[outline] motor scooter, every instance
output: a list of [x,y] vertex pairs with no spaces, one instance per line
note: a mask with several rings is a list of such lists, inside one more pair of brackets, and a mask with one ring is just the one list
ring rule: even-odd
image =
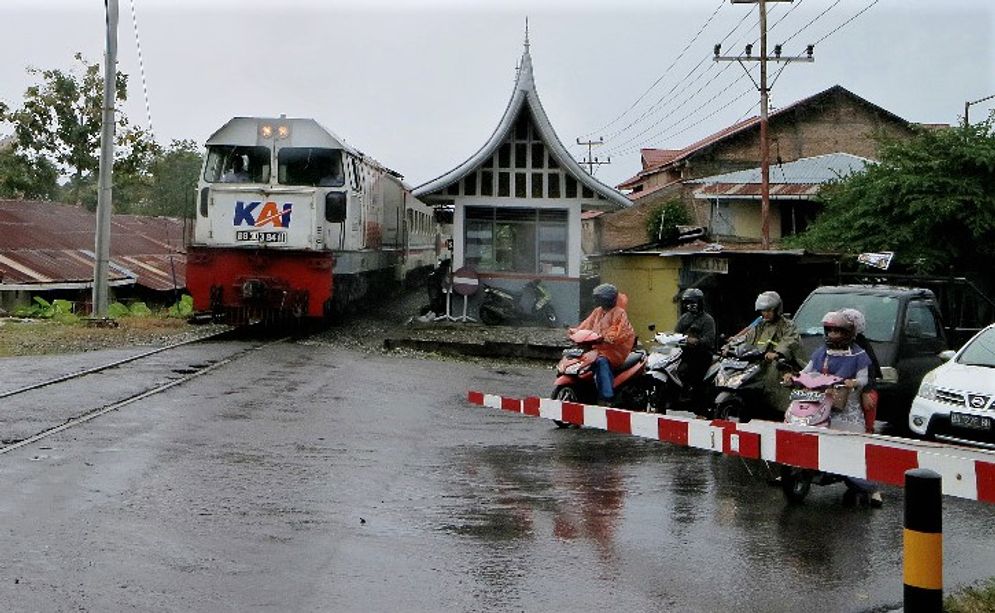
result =
[[723,349],[720,359],[710,368],[705,377],[705,381],[713,381],[716,392],[712,417],[725,420],[736,418],[742,423],[750,421],[757,412],[754,408],[765,405],[762,373],[763,372],[766,349],[739,340]]
[[[685,334],[670,332],[655,333],[653,350],[647,355],[646,374],[649,410],[663,414],[677,405],[685,394],[687,387],[679,372],[687,338]],[[649,325],[650,332],[655,332],[655,325]]]
[[537,322],[554,328],[558,323],[558,317],[551,303],[552,295],[538,278],[526,283],[521,292],[514,292],[493,286],[485,285],[483,289],[484,297],[479,309],[479,315],[482,322],[487,325],[497,325],[520,322]]
[[[843,379],[835,375],[816,373],[804,373],[792,376],[791,381],[784,385],[791,386],[790,401],[783,420],[786,424],[825,428],[830,426],[833,409],[845,405],[849,391],[843,384]],[[810,469],[782,465],[780,484],[786,499],[792,503],[801,503],[808,494],[812,485],[827,485],[843,481],[841,476]]]
[[[564,350],[556,369],[557,375],[551,397],[562,401],[596,405],[598,398],[594,375],[594,364],[600,354],[596,346],[604,340],[601,335],[591,330],[583,329],[572,329],[569,336],[573,346]],[[615,395],[613,404],[620,408],[641,411],[646,410],[648,402],[648,390],[644,377],[647,361],[646,352],[634,349],[628,356],[620,367],[614,370],[613,386]],[[570,425],[557,420],[557,425],[564,427]]]

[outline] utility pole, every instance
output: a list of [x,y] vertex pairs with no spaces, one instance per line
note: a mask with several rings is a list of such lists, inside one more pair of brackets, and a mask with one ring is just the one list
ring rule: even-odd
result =
[[118,12],[118,0],[104,0],[106,12],[106,46],[102,120],[101,147],[98,174],[98,198],[96,216],[95,257],[94,280],[92,298],[92,318],[97,319],[106,319],[108,308],[111,215],[112,209],[112,183],[114,148],[114,126],[115,114]]
[[966,128],[970,125],[969,118],[969,110],[970,106],[995,98],[995,94],[973,101],[965,102],[964,113],[964,127]]
[[[769,148],[768,125],[769,92],[774,83],[768,85],[767,62],[771,61],[785,64],[798,61],[813,62],[814,45],[807,45],[806,56],[782,57],[781,45],[775,45],[774,56],[767,56],[767,2],[789,2],[793,0],[730,0],[734,4],[758,4],[760,33],[760,56],[752,56],[752,44],[746,44],[744,56],[721,56],[721,44],[714,45],[714,61],[737,61],[745,70],[760,92],[761,202],[762,230],[762,246],[765,251],[770,248]],[[760,82],[755,81],[744,62],[758,61],[760,65]],[[783,66],[774,77],[775,81],[783,70]]]
[[592,155],[594,146],[599,146],[605,144],[602,136],[596,141],[586,141],[582,142],[579,138],[575,139],[578,145],[588,147],[588,153],[587,158],[580,161],[580,165],[587,165],[589,173],[593,176],[594,172],[594,167],[611,163],[610,157],[605,160],[600,160]]

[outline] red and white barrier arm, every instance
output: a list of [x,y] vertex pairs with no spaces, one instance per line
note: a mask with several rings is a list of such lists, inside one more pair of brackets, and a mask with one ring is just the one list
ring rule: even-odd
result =
[[473,404],[623,434],[632,435],[725,454],[763,460],[899,486],[903,486],[905,470],[927,467],[941,475],[944,495],[995,503],[995,453],[984,450],[878,435],[796,426],[760,420],[742,424],[720,420],[708,420],[640,412],[533,397],[521,399],[469,391],[467,400]]

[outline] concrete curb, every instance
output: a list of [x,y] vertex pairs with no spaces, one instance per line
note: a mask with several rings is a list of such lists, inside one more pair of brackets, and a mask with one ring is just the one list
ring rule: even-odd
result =
[[556,346],[498,341],[467,342],[404,338],[386,338],[384,342],[384,349],[389,350],[404,348],[448,355],[483,357],[509,357],[552,361],[556,361],[561,357],[564,346]]

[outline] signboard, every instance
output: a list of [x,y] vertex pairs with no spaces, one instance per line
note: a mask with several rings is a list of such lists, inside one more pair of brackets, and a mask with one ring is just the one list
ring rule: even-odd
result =
[[469,267],[462,267],[453,272],[452,283],[452,288],[455,293],[465,296],[470,296],[476,293],[479,287],[478,275],[474,269]]
[[859,254],[857,259],[858,263],[884,270],[888,269],[895,253],[892,252],[869,252]]
[[700,272],[718,274],[728,274],[729,270],[729,260],[726,258],[712,257],[692,257],[690,263],[689,270],[696,272]]

